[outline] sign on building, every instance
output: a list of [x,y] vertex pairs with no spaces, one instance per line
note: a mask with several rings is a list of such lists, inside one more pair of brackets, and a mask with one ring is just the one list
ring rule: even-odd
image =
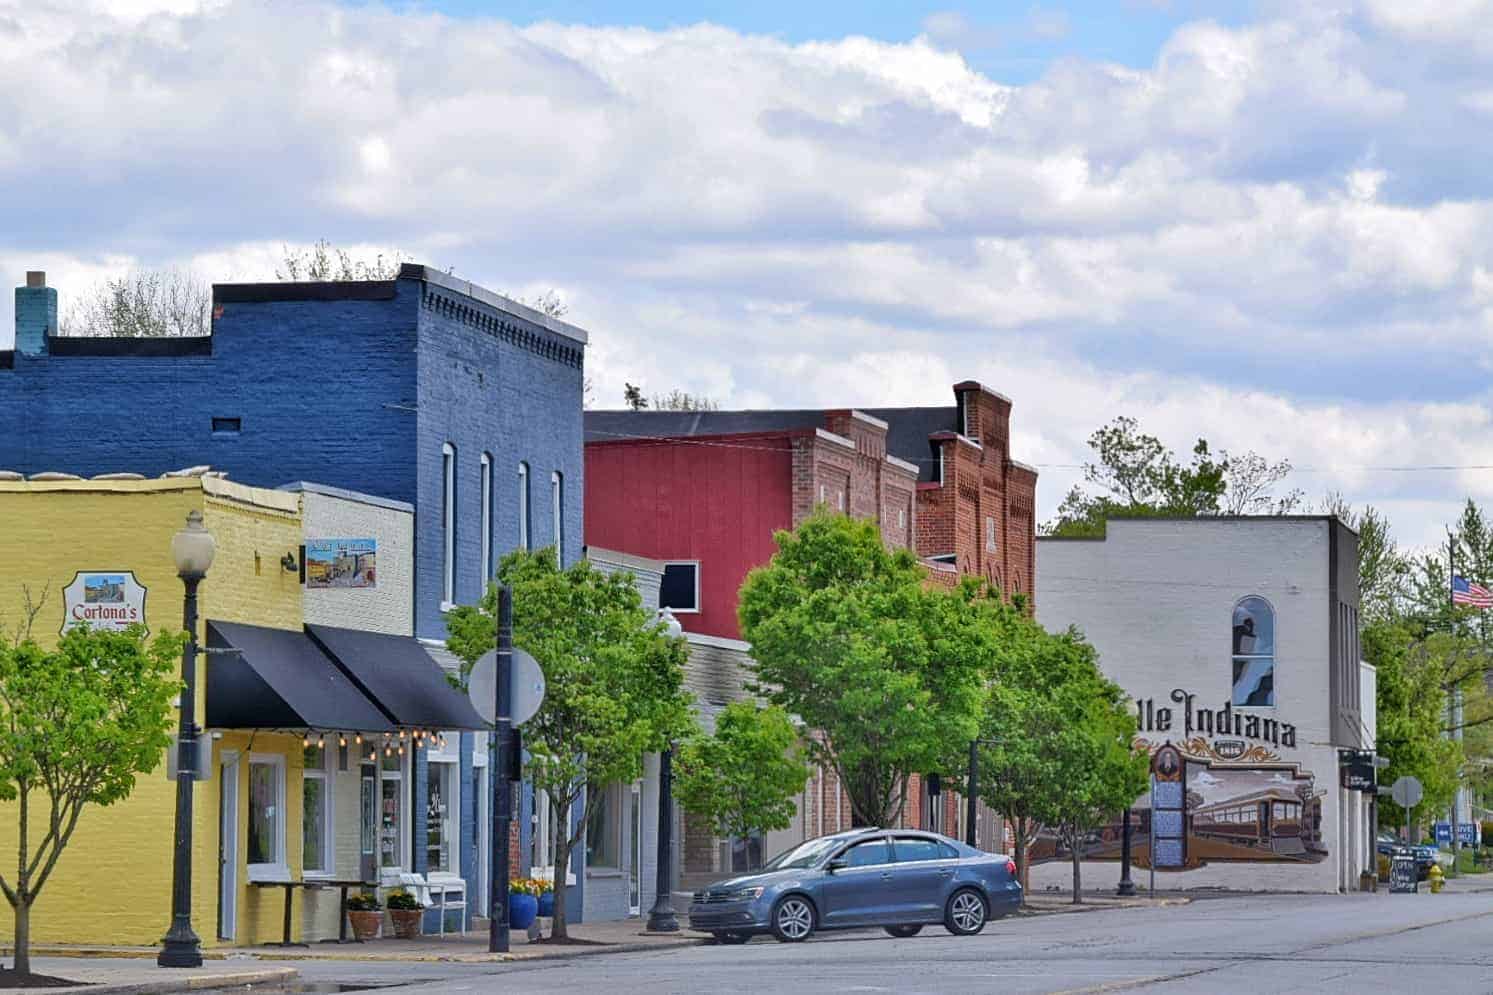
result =
[[305,584],[307,589],[355,588],[360,589],[374,589],[377,585],[377,540],[372,538],[351,539],[339,538],[335,539],[308,539],[305,546]]
[[77,625],[86,624],[92,628],[121,631],[134,624],[144,624],[146,588],[137,581],[131,571],[107,570],[76,573],[74,579],[63,590],[64,618],[61,630],[63,634]]

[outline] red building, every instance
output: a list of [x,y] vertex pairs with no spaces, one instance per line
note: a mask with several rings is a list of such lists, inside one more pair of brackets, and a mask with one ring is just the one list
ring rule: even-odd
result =
[[[749,646],[741,641],[736,617],[737,593],[749,570],[771,559],[774,531],[793,527],[820,505],[879,522],[887,544],[915,550],[936,577],[955,582],[960,574],[984,577],[1009,592],[1030,595],[1034,573],[1034,470],[1009,459],[1010,400],[971,381],[954,386],[955,405],[922,408],[704,412],[594,411],[586,413],[585,536],[595,545],[665,562],[661,602],[674,610],[692,642],[687,684],[707,711],[744,696]],[[831,777],[819,776],[801,801],[798,839],[849,825],[849,807]],[[951,791],[937,804],[916,786],[921,803],[908,805],[907,823],[955,833],[960,817]],[[726,871],[724,852],[685,829],[685,877],[709,858],[715,871]]]

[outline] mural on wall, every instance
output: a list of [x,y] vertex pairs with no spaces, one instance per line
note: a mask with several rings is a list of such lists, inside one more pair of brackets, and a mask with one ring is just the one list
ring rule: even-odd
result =
[[330,539],[308,540],[305,547],[306,585],[309,589],[351,588],[374,589],[377,585],[377,541],[371,539]]

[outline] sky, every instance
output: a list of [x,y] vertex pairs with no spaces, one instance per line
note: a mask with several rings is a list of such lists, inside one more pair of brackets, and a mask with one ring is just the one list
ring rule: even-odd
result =
[[[1012,398],[1012,456],[1040,468],[1039,518],[1048,518],[1074,481],[1092,430],[1122,414],[1182,451],[1203,436],[1215,447],[1293,461],[1292,484],[1318,502],[1329,490],[1386,512],[1404,544],[1432,548],[1465,499],[1493,500],[1493,169],[1493,0],[1199,3],[1167,0],[981,5],[624,2],[432,0],[416,4],[258,0],[0,0],[0,275],[19,286],[27,269],[46,269],[65,310],[102,280],[134,270],[174,268],[213,282],[270,278],[282,253],[324,238],[360,253],[395,252],[515,296],[555,291],[592,336],[587,361],[598,406],[620,404],[624,383],[707,394],[727,407],[952,404],[951,384],[973,378]],[[13,300],[0,294],[0,349],[11,339]]]

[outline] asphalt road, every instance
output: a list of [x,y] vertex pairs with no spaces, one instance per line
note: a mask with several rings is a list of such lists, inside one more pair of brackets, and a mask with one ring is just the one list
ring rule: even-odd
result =
[[1414,992],[1424,995],[1493,992],[1493,894],[1381,895],[1213,897],[1177,907],[1102,911],[1010,919],[992,924],[979,937],[959,939],[935,928],[911,939],[894,939],[877,932],[826,934],[798,946],[761,940],[739,947],[704,946],[638,954],[599,955],[560,961],[495,966],[418,964],[403,965],[296,963],[307,980],[383,984],[388,995],[424,995],[499,991],[609,995],[676,993],[798,992],[1019,993],[1122,991],[1173,993],[1343,993]]

